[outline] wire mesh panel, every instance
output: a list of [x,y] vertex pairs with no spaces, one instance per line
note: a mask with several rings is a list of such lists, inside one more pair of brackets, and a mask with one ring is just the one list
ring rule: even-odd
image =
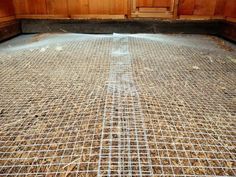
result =
[[19,47],[11,47],[0,51],[0,176],[236,176],[236,133],[235,128],[236,104],[235,100],[236,92],[236,65],[234,61],[234,53],[227,52],[212,45],[205,45],[210,42],[196,36],[199,46],[183,37],[179,38],[177,43],[175,36],[167,36],[123,35],[116,34],[107,36],[77,35],[58,35],[51,39],[50,35],[45,39],[37,39]]

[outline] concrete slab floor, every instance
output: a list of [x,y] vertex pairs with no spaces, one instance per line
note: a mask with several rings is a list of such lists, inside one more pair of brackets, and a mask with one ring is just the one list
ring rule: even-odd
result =
[[101,35],[71,34],[61,34],[21,35],[0,45],[0,176],[135,176],[236,176],[236,62],[236,46],[216,37],[199,35],[125,34]]

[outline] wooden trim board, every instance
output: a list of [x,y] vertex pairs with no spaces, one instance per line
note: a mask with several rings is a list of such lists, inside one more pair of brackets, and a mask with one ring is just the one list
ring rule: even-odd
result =
[[109,15],[104,14],[106,15],[96,14],[86,14],[82,15],[71,15],[71,19],[124,19],[126,18],[125,15],[111,15],[107,14]]
[[160,18],[169,19],[173,18],[173,14],[171,13],[165,12],[167,13],[143,13],[138,12],[131,14],[131,17],[136,18]]
[[217,19],[220,20],[225,18],[222,16],[205,16],[191,15],[182,15],[178,18],[181,20],[208,20]]
[[16,18],[19,19],[125,19],[125,15],[109,15],[93,14],[85,14],[83,15],[71,15],[70,17],[62,15],[17,15]]
[[0,23],[5,22],[12,21],[16,19],[16,17],[14,16],[10,16],[6,17],[0,17]]
[[71,19],[67,16],[63,15],[16,15],[16,18],[19,19]]

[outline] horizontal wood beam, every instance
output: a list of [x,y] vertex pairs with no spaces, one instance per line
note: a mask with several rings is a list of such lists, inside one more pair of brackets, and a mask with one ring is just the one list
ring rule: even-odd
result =
[[23,15],[16,15],[16,18],[19,19],[70,19],[68,16],[64,15],[47,15],[49,14],[45,15],[40,15],[36,14],[38,15],[32,14],[33,15],[25,14]]
[[12,21],[16,19],[16,17],[14,16],[9,16],[5,17],[0,17],[0,23],[5,22]]
[[125,15],[109,15],[103,14],[105,15],[97,14],[82,14],[77,15],[71,15],[71,19],[124,19],[126,18]]

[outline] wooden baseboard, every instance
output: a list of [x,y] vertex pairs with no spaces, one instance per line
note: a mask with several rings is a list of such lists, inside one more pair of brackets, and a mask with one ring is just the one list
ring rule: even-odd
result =
[[125,19],[125,15],[117,15],[95,14],[74,15],[71,15],[70,17],[63,15],[28,15],[24,14],[26,15],[17,15],[16,18],[19,19]]
[[85,14],[81,15],[71,15],[71,19],[124,19],[126,18],[125,15],[115,15],[103,14],[105,15],[101,14]]
[[173,14],[171,13],[165,12],[167,13],[145,13],[137,12],[132,14],[131,13],[131,17],[136,18],[158,18],[167,19],[171,19],[173,18]]
[[[124,15],[120,15],[100,14],[79,14],[71,15],[70,17],[65,15],[46,15],[32,14],[34,15],[22,14],[24,15],[20,15],[5,17],[1,17],[0,19],[0,23],[16,20],[14,19],[124,19],[127,17]],[[169,19],[173,19],[174,17],[173,13],[166,11],[168,12],[151,12],[152,10],[161,10],[158,8],[159,9],[151,9],[147,10],[150,12],[141,12],[142,11],[136,12],[131,14],[131,18],[156,18]],[[236,22],[236,18],[226,18],[223,16],[206,16],[188,15],[181,15],[180,17],[179,15],[179,20],[204,20],[221,19],[225,19],[228,21],[232,22]],[[164,7],[162,10],[165,11]],[[141,9],[143,10],[145,11],[145,9]]]
[[138,11],[140,13],[164,13],[168,11],[167,8],[139,8]]
[[16,17],[14,16],[10,16],[6,17],[0,17],[0,23],[2,23],[12,21],[16,19]]
[[227,21],[236,23],[236,18],[227,17],[226,20]]
[[16,15],[16,18],[19,19],[71,19],[67,16],[63,15],[45,15],[39,14],[41,15],[36,14],[38,15],[32,14],[34,15],[23,14],[25,15]]
[[0,23],[0,41],[6,40],[10,38],[20,34],[21,33],[21,29],[19,21],[16,20],[12,18],[9,18],[10,21],[7,21]]
[[182,15],[178,18],[181,20],[210,20],[217,19],[220,20],[225,18],[222,16],[205,16],[191,15]]

